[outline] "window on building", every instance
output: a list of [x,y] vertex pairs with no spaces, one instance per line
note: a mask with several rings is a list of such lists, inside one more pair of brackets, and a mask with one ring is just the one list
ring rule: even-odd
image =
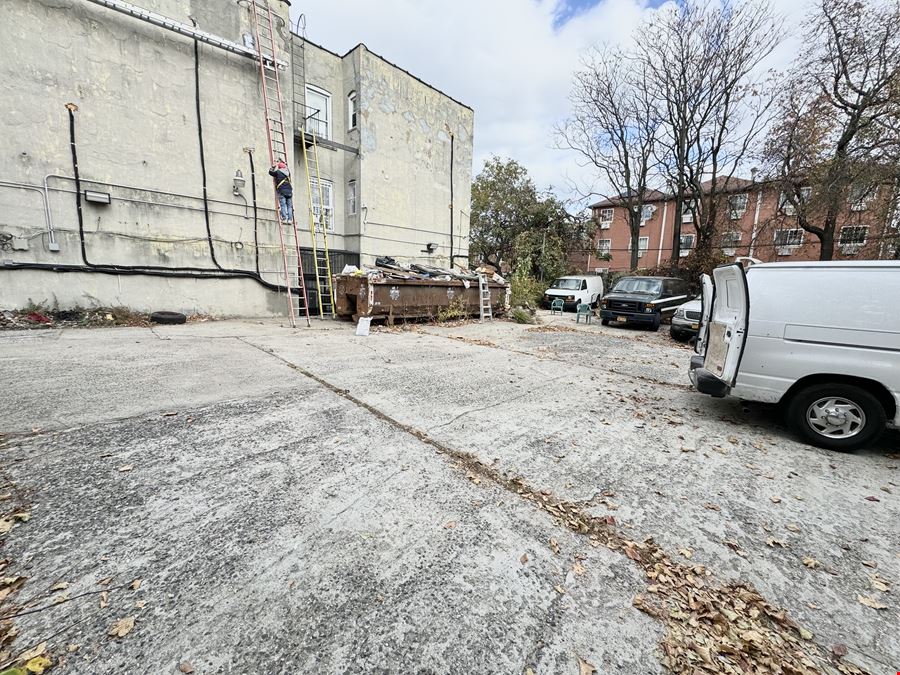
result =
[[643,226],[647,221],[651,219],[656,211],[657,207],[651,204],[647,204],[642,207],[641,220],[641,226]]
[[684,203],[682,213],[682,222],[686,223],[693,222],[694,218],[694,212],[696,208],[696,204],[693,200],[689,200]]
[[[643,236],[638,238],[638,256],[640,259],[649,248],[649,237]],[[628,249],[629,253],[632,249],[631,239],[629,238]]]
[[613,221],[614,212],[614,208],[604,208],[599,210],[599,220],[601,229],[608,229]]
[[327,232],[334,232],[333,184],[331,181],[322,179],[310,178],[310,185],[312,194],[313,212],[315,217],[317,230],[321,231],[321,223],[324,222]]
[[740,246],[742,235],[740,231],[729,231],[722,234],[721,244],[724,251],[730,251],[729,255],[733,255],[736,249]]
[[305,128],[307,132],[325,139],[331,140],[331,97],[328,92],[308,84],[305,91],[306,97],[306,121]]
[[850,248],[858,248],[864,245],[867,239],[867,226],[843,226],[840,232],[839,243],[841,247]]
[[358,124],[358,99],[356,91],[352,91],[348,96],[348,129],[356,129]]
[[728,196],[729,213],[730,219],[735,220],[739,219],[743,216],[747,209],[748,201],[748,195],[746,193]]
[[852,211],[863,211],[867,209],[874,198],[876,193],[876,187],[872,185],[859,184],[855,184],[851,186],[848,200]]
[[790,229],[777,230],[774,234],[774,241],[777,251],[781,255],[789,255],[792,249],[800,246],[803,242],[803,230],[798,228]]
[[611,239],[599,239],[597,245],[597,255],[600,256],[611,255]]
[[[796,215],[796,210],[795,206],[788,197],[787,193],[781,192],[779,200],[779,211],[784,215],[791,216]],[[812,190],[810,187],[804,187],[800,189],[798,196],[800,205],[806,203],[810,198]]]
[[356,180],[351,180],[348,182],[347,193],[347,211],[348,215],[353,215],[357,213],[357,184]]
[[690,252],[694,245],[695,235],[691,234],[684,234],[680,236],[680,257],[686,257]]

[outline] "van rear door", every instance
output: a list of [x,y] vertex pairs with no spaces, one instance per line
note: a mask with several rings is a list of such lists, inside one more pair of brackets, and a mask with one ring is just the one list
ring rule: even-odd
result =
[[742,265],[738,263],[718,267],[713,272],[714,289],[707,326],[704,332],[704,369],[730,387],[734,385],[745,343],[749,316],[749,295],[745,272]]
[[714,295],[714,289],[711,277],[704,273],[701,277],[701,285],[702,289],[701,294],[701,320],[697,338],[695,344],[695,352],[700,355],[705,355],[706,347],[706,341],[710,319],[711,311]]

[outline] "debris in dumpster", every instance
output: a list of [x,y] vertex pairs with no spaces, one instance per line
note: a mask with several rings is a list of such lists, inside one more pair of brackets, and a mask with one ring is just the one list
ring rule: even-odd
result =
[[375,266],[347,266],[342,274],[335,275],[335,309],[337,315],[356,321],[360,318],[387,319],[390,325],[396,319],[425,319],[437,317],[439,313],[452,305],[460,308],[461,316],[478,316],[480,312],[480,293],[478,282],[480,273],[488,278],[487,288],[491,296],[492,311],[495,316],[504,314],[509,308],[509,285],[490,268],[481,268],[476,272],[464,268],[448,269],[415,263],[406,264],[388,256],[376,257]]

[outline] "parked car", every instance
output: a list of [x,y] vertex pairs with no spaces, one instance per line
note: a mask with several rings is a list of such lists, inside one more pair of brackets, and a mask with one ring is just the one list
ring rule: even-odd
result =
[[699,296],[678,307],[671,319],[670,334],[672,338],[678,341],[686,341],[696,336],[698,332],[700,324],[702,305],[702,296]]
[[647,326],[656,331],[664,319],[671,318],[678,306],[684,303],[689,297],[689,286],[685,280],[669,277],[632,276],[619,279],[613,288],[600,302],[602,325],[608,325],[610,321],[621,324],[635,323]]
[[602,276],[594,276],[590,275],[580,276],[573,275],[557,278],[545,292],[542,299],[542,303],[545,307],[549,307],[553,300],[559,298],[563,300],[565,308],[575,309],[579,303],[588,304],[595,308],[599,300],[603,295],[604,289]]
[[780,404],[790,427],[804,440],[815,445],[836,450],[852,450],[874,442],[887,426],[900,426],[900,261],[846,261],[755,264],[746,270],[738,263],[715,268],[712,278],[703,276],[703,313],[695,354],[691,359],[690,378],[696,390],[716,397],[733,396],[748,400]]

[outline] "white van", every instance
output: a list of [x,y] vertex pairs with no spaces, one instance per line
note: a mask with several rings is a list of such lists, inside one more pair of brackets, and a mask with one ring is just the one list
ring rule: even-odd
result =
[[541,303],[548,308],[554,299],[561,298],[564,302],[564,307],[575,309],[579,303],[589,304],[592,308],[596,308],[598,301],[604,294],[603,278],[599,276],[579,276],[575,275],[560,277],[554,281],[550,288],[545,291]]
[[808,443],[836,450],[851,450],[874,442],[887,426],[900,426],[900,261],[844,261],[754,264],[745,271],[739,263],[722,266],[703,278],[703,309],[695,356],[691,360],[690,378],[697,391],[719,397],[730,395],[744,399],[784,405],[787,423]]

